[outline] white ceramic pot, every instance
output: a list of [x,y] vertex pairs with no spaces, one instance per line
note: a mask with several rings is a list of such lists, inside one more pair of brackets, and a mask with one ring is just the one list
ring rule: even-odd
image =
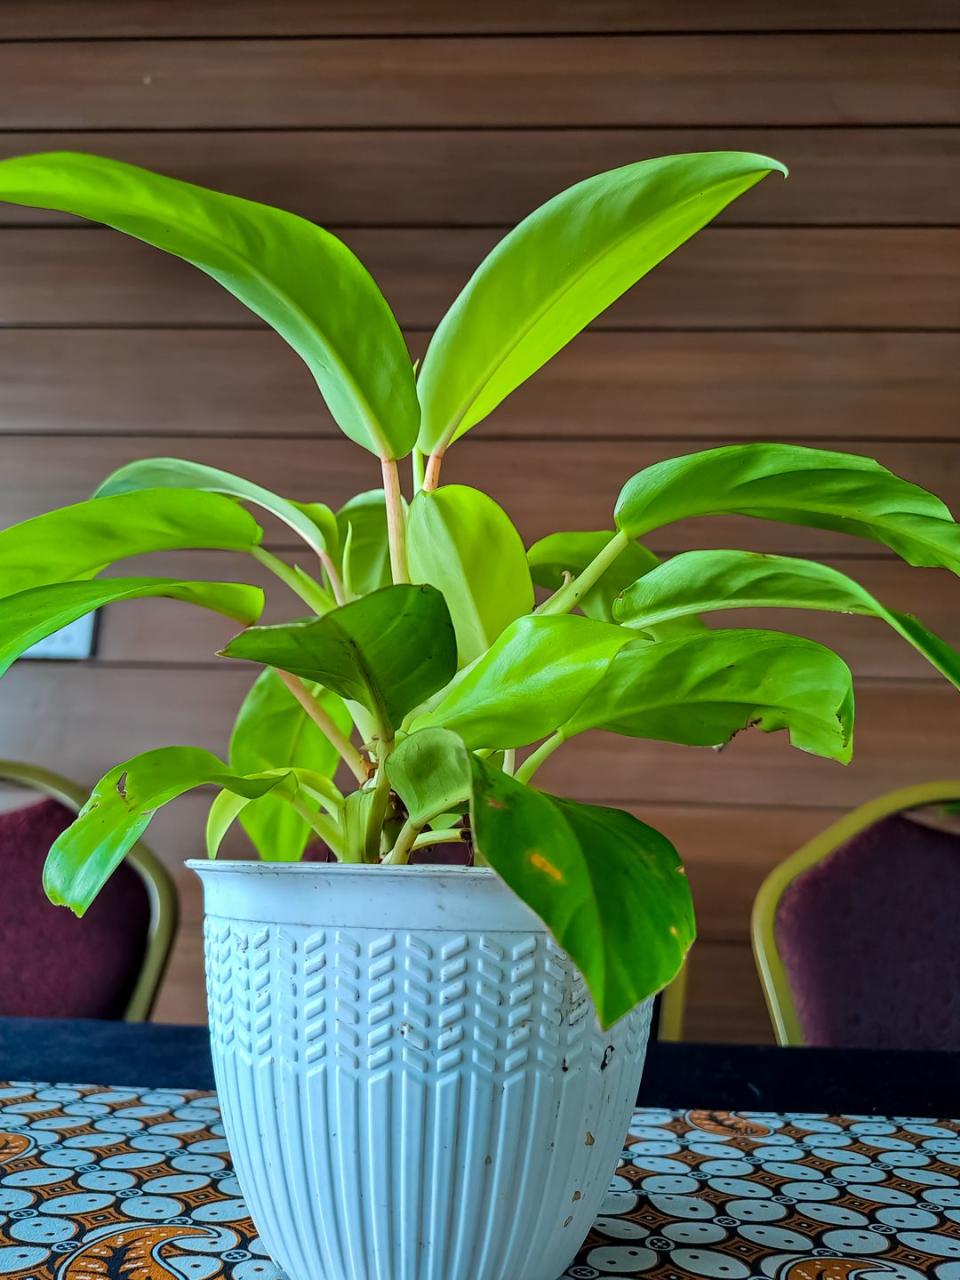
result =
[[293,1280],[556,1280],[572,1260],[596,1215],[618,1158],[639,1083],[650,1019],[649,1002],[602,1034],[582,978],[536,917],[489,870],[440,867],[379,868],[335,865],[193,862],[204,884],[207,988],[213,1061],[226,1132],[243,1195],[268,1251]]

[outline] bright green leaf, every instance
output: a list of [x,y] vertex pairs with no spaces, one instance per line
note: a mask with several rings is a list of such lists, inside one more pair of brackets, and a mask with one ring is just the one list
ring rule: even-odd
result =
[[748,444],[717,448],[666,460],[631,477],[621,492],[614,515],[619,528],[632,538],[685,517],[732,513],[847,533],[885,544],[913,565],[945,566],[960,574],[960,527],[953,520],[949,509],[936,497],[897,476],[867,457],[785,444]]
[[152,489],[135,494],[87,501],[55,510],[0,531],[0,597],[66,580],[91,578],[117,560],[153,552],[178,549],[219,549],[249,552],[259,545],[263,532],[250,515],[233,502],[214,494],[198,494],[181,490]]
[[[533,581],[539,586],[558,591],[570,577],[576,577],[616,535],[613,531],[575,531],[550,534],[533,544],[526,552]],[[608,622],[614,621],[613,603],[623,589],[661,563],[659,557],[638,543],[630,543],[593,587],[586,592],[579,602],[579,608],[589,617]]]
[[[231,768],[242,775],[280,768],[308,769],[331,778],[339,763],[339,755],[273,669],[269,668],[260,673],[240,707],[231,736],[229,757]],[[309,823],[277,791],[261,798],[248,801],[238,813],[241,824],[261,857],[268,860],[300,860],[312,833]],[[308,689],[342,732],[348,737],[352,721],[341,697],[314,684]]]
[[68,906],[78,915],[83,915],[112,873],[143,834],[158,809],[191,789],[210,784],[250,797],[263,795],[283,780],[284,774],[267,777],[244,778],[230,773],[226,765],[209,751],[188,747],[166,747],[141,754],[110,770],[97,784],[74,822],[57,838],[49,852],[43,872],[44,889],[52,904]]
[[[244,823],[244,815],[273,800],[302,821],[308,832],[325,823],[327,828],[322,833],[335,852],[339,852],[340,825],[323,817],[316,802],[319,797],[329,808],[336,789],[328,778],[306,769],[270,769],[254,777],[277,777],[277,782],[271,791],[260,797],[251,797],[224,790],[215,797],[208,813],[206,828],[207,857],[214,860],[229,829],[238,818]],[[295,854],[286,851],[288,846],[271,844],[259,854],[264,861],[298,861],[304,851]],[[310,812],[310,822],[306,821],[300,814],[304,808]],[[337,794],[337,809],[342,803],[342,798]],[[266,828],[271,837],[277,828]],[[265,829],[263,825],[258,825],[258,832]]]
[[593,176],[554,197],[509,232],[483,261],[439,325],[431,341],[416,383],[423,417],[417,446],[426,453],[440,451],[477,423],[637,281],[733,201],[772,171],[787,172],[776,160],[746,153],[719,152],[660,157]]
[[696,932],[688,884],[675,849],[664,836],[626,812],[571,802],[535,790],[474,758],[472,825],[475,844],[502,879],[544,922],[584,976],[603,1026],[608,1027],[642,1001],[668,984],[679,971]]
[[628,630],[576,615],[529,615],[512,622],[486,654],[456,682],[433,709],[413,720],[411,730],[433,727],[454,730],[472,748],[505,748],[525,746],[552,732],[572,714],[602,676],[614,655],[633,638]]
[[341,574],[346,592],[352,597],[366,595],[392,583],[384,492],[381,488],[359,494],[345,504],[336,514],[341,548]]
[[[252,482],[217,468],[182,459],[158,457],[133,462],[112,473],[99,487],[94,496],[98,498],[112,495],[136,493],[145,489],[164,489],[195,490],[221,494],[240,501],[254,504],[274,515],[292,529],[317,553],[331,550],[329,524],[315,518],[313,507],[291,502]],[[319,504],[315,504],[320,511],[330,511]],[[331,548],[335,554],[336,541]]]
[[5,598],[0,609],[0,676],[30,646],[98,608],[120,601],[149,597],[163,597],[198,605],[244,623],[254,622],[261,614],[264,601],[263,592],[258,588],[235,583],[197,582],[150,578],[134,579],[115,578],[60,583],[30,589]]
[[960,687],[960,654],[912,617],[886,608],[858,583],[831,567],[801,559],[731,550],[687,552],[672,558],[625,590],[614,612],[627,627],[648,631],[695,614],[738,608],[797,608],[857,614],[883,619],[921,653],[955,685]]
[[347,436],[381,457],[403,457],[412,449],[420,420],[412,364],[394,316],[369,273],[341,241],[307,220],[275,208],[209,190],[110,159],[77,153],[61,152],[19,157],[0,162],[0,199],[21,205],[59,210],[108,225],[189,262],[213,278],[270,325],[291,345],[309,367],[336,421]]
[[456,640],[443,595],[431,587],[403,584],[387,587],[309,621],[251,628],[239,635],[223,650],[224,656],[254,661],[284,670],[320,684],[348,700],[358,702],[374,715],[384,736],[391,736],[407,712],[446,684],[456,670]]
[[400,797],[412,822],[421,828],[444,814],[451,815],[454,810],[468,800],[471,794],[472,776],[468,753],[463,741],[458,735],[443,729],[426,729],[403,739],[387,760],[386,768],[391,787]]
[[407,554],[412,581],[432,584],[444,594],[456,632],[460,666],[466,665],[485,652],[510,622],[534,609],[534,592],[522,540],[503,509],[483,492],[463,485],[448,485],[430,492],[419,492],[410,507],[407,530]]
[[756,727],[765,732],[788,729],[792,746],[846,763],[852,755],[853,701],[851,674],[845,663],[829,649],[800,637],[761,630],[719,630],[668,641],[652,642],[637,641],[621,649],[575,713],[559,728],[564,739],[594,728],[629,736],[701,746],[721,746],[742,729]]

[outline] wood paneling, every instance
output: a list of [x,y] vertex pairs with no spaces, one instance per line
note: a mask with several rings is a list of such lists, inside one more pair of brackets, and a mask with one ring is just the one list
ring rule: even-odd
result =
[[[610,529],[615,500],[624,482],[637,471],[664,458],[696,448],[698,443],[677,438],[666,441],[503,440],[485,435],[481,427],[450,450],[442,477],[485,489],[505,507],[527,542],[559,529]],[[158,442],[151,437],[9,437],[3,441],[4,470],[0,475],[0,508],[7,523],[25,519],[57,505],[86,499],[107,474],[130,460],[158,455]],[[373,457],[343,438],[310,441],[255,438],[242,442],[242,469],[267,486],[298,500],[323,501],[336,507],[354,493],[374,486],[378,473]],[[830,532],[746,518],[721,516],[680,522],[649,536],[650,545],[671,551],[701,546],[744,546],[750,549],[793,553],[882,554],[879,545]],[[837,449],[869,454],[909,480],[935,491],[948,503],[960,510],[960,454],[951,443],[860,442],[841,439],[830,442]],[[223,441],[200,438],[167,437],[161,452],[223,467],[226,460]],[[290,546],[290,531],[264,520],[269,546]]]
[[[960,186],[954,181],[960,150],[957,132],[942,128],[882,129],[855,127],[820,129],[731,128],[440,130],[247,131],[240,146],[221,131],[79,132],[62,137],[69,149],[98,153],[295,211],[329,226],[398,225],[511,225],[559,190],[594,173],[655,155],[717,149],[742,149],[776,157],[790,167],[790,182],[768,180],[720,216],[723,224],[827,225],[944,224],[960,219]],[[0,133],[0,158],[50,149],[49,133]],[[74,223],[67,215],[0,205],[0,225]]]
[[[748,229],[733,227],[709,230],[651,273],[642,286],[615,303],[596,323],[599,328],[701,329],[706,328],[936,329],[960,327],[960,231],[954,228],[886,229]],[[50,325],[143,326],[259,325],[257,319],[214,282],[178,260],[102,229],[46,229],[4,231],[0,261],[0,326]],[[404,328],[432,328],[501,233],[491,229],[350,229],[341,234],[377,279]]]
[[[956,333],[596,333],[582,335],[513,395],[478,429],[477,437],[662,438],[728,442],[743,438],[810,440],[900,439],[907,421],[922,439],[954,440],[960,385],[960,336]],[[340,435],[305,367],[281,339],[268,331],[196,330],[0,330],[0,434],[98,434],[212,437],[274,436],[314,438]],[[412,335],[412,354],[423,355],[428,335]]]
[[440,36],[420,39],[134,40],[0,44],[0,126],[10,129],[275,127],[597,125],[956,124],[960,119],[956,68],[960,39],[954,34],[742,34],[591,36],[464,39]]
[[227,6],[220,0],[83,0],[32,0],[27,4],[0,7],[0,38],[52,38],[210,36],[289,36],[456,33],[460,34],[681,31],[917,30],[955,30],[959,25],[954,0],[871,0],[841,0],[771,4],[765,0],[641,0],[488,0],[484,5],[451,5],[448,0],[326,0],[235,0]]
[[[609,528],[613,500],[628,475],[668,455],[734,439],[778,439],[867,452],[960,508],[956,407],[960,385],[960,81],[960,13],[954,0],[877,1],[531,0],[454,6],[438,0],[171,1],[38,0],[0,6],[0,156],[62,148],[96,151],[291,209],[334,228],[370,267],[399,315],[414,357],[477,263],[510,224],[569,182],[645,156],[703,149],[752,149],[789,164],[791,180],[768,179],[643,283],[449,455],[443,478],[484,487],[506,506],[528,540],[558,528]],[[377,482],[375,461],[340,436],[298,358],[203,275],[142,245],[54,214],[3,206],[0,222],[0,525],[85,497],[107,472],[133,458],[174,453],[246,473],[284,493],[336,503]],[[857,760],[846,768],[791,751],[783,735],[742,734],[722,753],[590,735],[553,756],[542,779],[560,792],[630,807],[669,835],[687,859],[702,938],[691,961],[687,1036],[698,1039],[770,1039],[747,938],[748,905],[768,870],[842,811],[888,788],[953,773],[958,737],[955,693],[888,628],[873,620],[782,612],[720,615],[715,623],[787,628],[838,648],[858,674]],[[118,760],[150,746],[187,741],[225,752],[232,716],[254,672],[212,658],[234,624],[169,601],[147,601],[105,611],[97,660],[83,665],[20,663],[0,687],[0,753],[35,760],[89,781]],[[892,606],[917,614],[949,642],[960,643],[956,582],[944,572],[913,572],[876,545],[789,526],[722,518],[683,522],[650,538],[663,551],[730,545],[826,557]],[[170,1021],[204,1017],[198,884],[181,872],[185,927],[157,1013]],[[157,818],[149,840],[171,864],[198,852],[206,797],[194,794]],[[263,570],[235,556],[193,553],[146,558],[122,570],[265,581]],[[298,615],[301,606],[281,588],[270,593],[267,619]],[[266,521],[267,543],[291,558],[290,533]],[[232,856],[248,852],[239,829],[226,842]]]

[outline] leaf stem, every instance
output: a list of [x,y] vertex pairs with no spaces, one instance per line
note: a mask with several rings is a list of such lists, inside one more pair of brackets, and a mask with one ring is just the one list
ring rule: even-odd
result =
[[539,614],[558,614],[567,613],[575,607],[586,593],[600,578],[629,544],[631,538],[625,533],[619,530],[598,554],[574,579],[563,586],[535,610]]
[[440,473],[444,454],[440,451],[436,451],[430,454],[427,464],[423,485],[423,490],[429,492],[435,490],[439,484]]
[[346,601],[346,594],[338,571],[331,557],[327,551],[320,551],[318,554],[323,568],[328,578],[337,605],[343,605]]
[[415,446],[411,454],[411,466],[414,490],[415,493],[422,489],[424,482],[424,454]]
[[414,851],[434,844],[455,843],[465,842],[469,833],[462,829],[445,829],[447,830],[426,832],[415,839],[413,846]]
[[364,860],[370,862],[378,862],[380,853],[380,842],[390,794],[390,785],[385,766],[385,761],[393,749],[393,740],[381,742],[378,760],[378,769],[374,786],[373,796],[366,820],[364,844]]
[[553,735],[541,743],[539,747],[526,758],[516,771],[515,777],[519,782],[528,783],[540,767],[560,746],[566,740],[559,729]]
[[320,585],[302,571],[298,572],[276,556],[258,546],[251,549],[252,557],[276,576],[315,612],[322,615],[330,611],[336,602]]
[[383,865],[402,865],[407,863],[414,846],[416,839],[420,836],[423,827],[407,819],[400,831],[393,847],[383,860]]
[[297,796],[290,799],[292,806],[317,835],[321,838],[338,860],[342,861],[349,860],[345,858],[344,850],[337,824],[325,815],[314,811],[310,807],[302,797]]
[[359,783],[364,783],[368,776],[368,768],[359,752],[340,730],[326,711],[311,694],[299,677],[277,668],[277,674],[308,715],[318,726],[341,757]]
[[382,458],[381,462],[385,500],[391,569],[394,584],[409,582],[409,574],[407,565],[405,519],[398,467],[395,459]]

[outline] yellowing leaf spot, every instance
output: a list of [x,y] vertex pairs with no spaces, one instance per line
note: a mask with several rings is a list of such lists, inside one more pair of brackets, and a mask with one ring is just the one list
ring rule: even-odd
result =
[[538,851],[532,851],[529,855],[529,862],[535,869],[543,872],[557,882],[561,884],[564,880],[563,873],[541,853]]

